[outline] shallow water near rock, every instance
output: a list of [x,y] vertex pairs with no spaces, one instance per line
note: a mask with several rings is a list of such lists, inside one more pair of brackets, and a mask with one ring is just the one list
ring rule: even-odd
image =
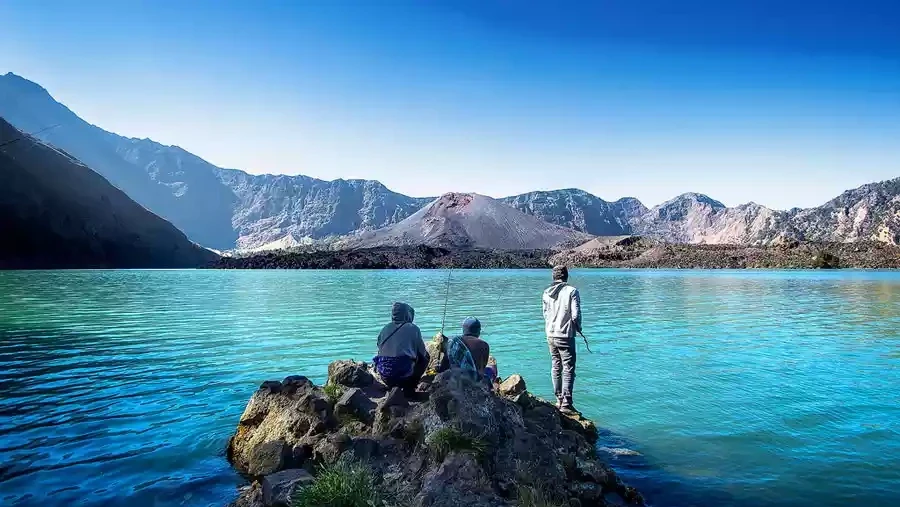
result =
[[[341,358],[371,359],[376,334],[388,318],[391,300],[404,299],[416,307],[416,321],[428,337],[440,328],[447,274],[440,271],[72,271],[0,273],[0,505],[222,505],[234,497],[241,479],[225,461],[224,448],[251,393],[262,381],[299,373],[321,383],[331,360]],[[605,429],[597,446],[612,464],[655,505],[890,505],[900,497],[900,272],[668,271],[579,270],[570,278],[581,290],[593,355],[580,346],[575,400],[580,410]],[[522,373],[531,392],[550,397],[549,366],[540,313],[540,296],[549,271],[453,271],[447,321],[450,331],[468,314],[479,317],[502,374]]]

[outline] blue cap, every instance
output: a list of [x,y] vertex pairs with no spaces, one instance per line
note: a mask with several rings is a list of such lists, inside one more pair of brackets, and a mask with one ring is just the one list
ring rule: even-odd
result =
[[481,332],[481,325],[480,321],[476,318],[472,317],[468,317],[463,321],[462,326],[463,334],[468,336],[472,336],[479,337]]

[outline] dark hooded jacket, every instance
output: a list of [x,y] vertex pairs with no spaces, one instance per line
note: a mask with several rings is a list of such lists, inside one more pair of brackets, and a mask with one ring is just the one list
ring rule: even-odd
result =
[[414,315],[414,309],[407,303],[395,302],[392,307],[392,321],[384,327],[378,336],[378,356],[385,357],[407,357],[415,361],[428,361],[428,356],[420,329],[413,323]]

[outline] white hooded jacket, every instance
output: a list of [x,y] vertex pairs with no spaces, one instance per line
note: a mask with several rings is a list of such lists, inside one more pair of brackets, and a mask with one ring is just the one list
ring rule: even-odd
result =
[[576,288],[564,282],[556,281],[548,288],[544,292],[542,297],[546,336],[550,338],[571,338],[575,337],[576,332],[581,330],[582,315],[580,305],[580,295]]

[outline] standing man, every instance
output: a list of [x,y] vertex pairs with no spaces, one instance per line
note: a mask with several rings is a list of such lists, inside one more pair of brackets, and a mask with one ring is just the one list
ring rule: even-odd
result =
[[542,297],[545,328],[552,364],[551,373],[554,390],[557,400],[557,406],[562,412],[576,413],[572,400],[576,363],[575,334],[581,331],[582,317],[580,306],[580,295],[576,288],[568,284],[568,272],[566,266],[555,266],[552,270],[553,283],[544,292]]

